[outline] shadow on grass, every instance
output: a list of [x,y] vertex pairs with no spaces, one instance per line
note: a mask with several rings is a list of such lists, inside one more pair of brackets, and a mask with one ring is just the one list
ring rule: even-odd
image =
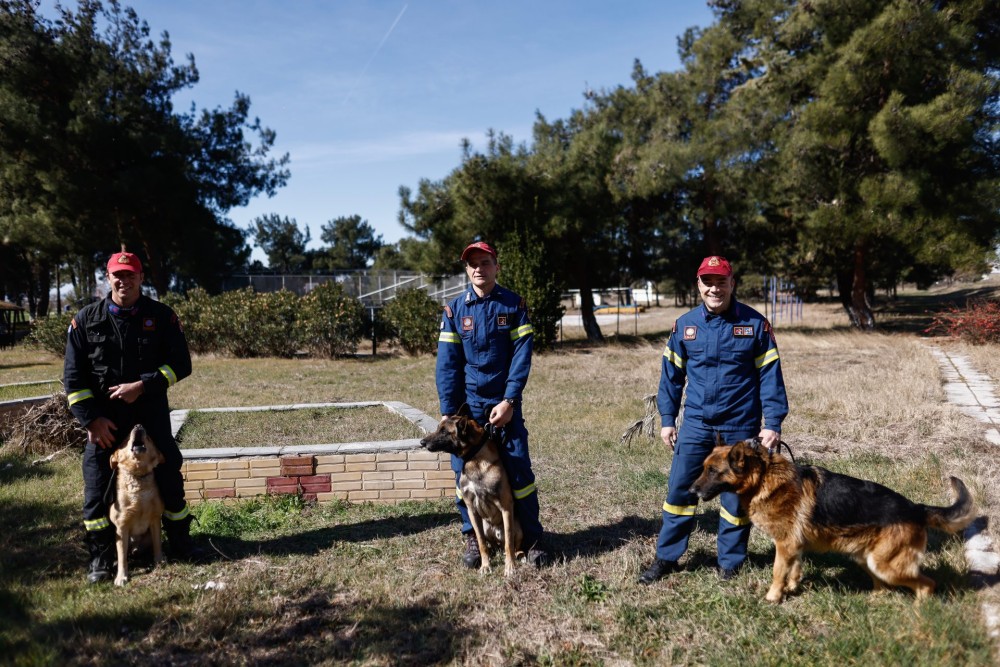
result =
[[245,540],[240,538],[202,534],[200,540],[210,539],[212,544],[227,557],[242,558],[260,554],[279,555],[312,555],[329,548],[338,543],[361,542],[411,535],[457,522],[458,514],[454,512],[438,512],[434,513],[382,518],[315,529],[265,540]]

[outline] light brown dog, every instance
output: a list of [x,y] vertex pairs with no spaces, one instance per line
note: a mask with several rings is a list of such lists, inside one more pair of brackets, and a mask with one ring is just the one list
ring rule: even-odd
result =
[[515,566],[515,558],[521,554],[522,530],[513,510],[513,495],[508,477],[500,459],[497,440],[474,420],[467,405],[463,405],[457,414],[442,421],[436,431],[421,440],[421,445],[431,452],[444,451],[460,457],[464,462],[459,484],[477,540],[481,556],[480,573],[490,573],[488,543],[503,546],[505,557],[504,576],[512,576]]
[[153,473],[154,467],[165,462],[163,455],[141,425],[136,425],[131,432],[127,443],[111,455],[111,466],[117,473],[115,502],[110,509],[110,520],[115,525],[118,565],[115,586],[123,586],[129,579],[128,554],[132,546],[142,547],[151,546],[155,565],[163,561],[161,538],[161,517],[165,509]]
[[801,557],[804,552],[839,552],[851,557],[870,575],[876,592],[892,585],[912,588],[918,600],[928,597],[935,590],[935,582],[920,573],[920,561],[926,548],[928,526],[953,533],[964,529],[975,517],[974,503],[965,485],[958,478],[950,477],[955,502],[947,508],[913,503],[898,493],[876,483],[840,474],[815,466],[798,466],[780,454],[769,452],[753,439],[716,447],[705,461],[703,471],[690,490],[705,501],[727,491],[736,493],[751,522],[772,537],[776,550],[772,583],[766,597],[769,602],[780,603],[785,595],[796,590],[801,579]]

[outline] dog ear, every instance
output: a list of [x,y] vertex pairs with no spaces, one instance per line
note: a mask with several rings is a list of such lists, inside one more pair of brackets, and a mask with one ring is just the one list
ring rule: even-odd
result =
[[468,418],[472,416],[471,410],[468,404],[464,403],[460,408],[456,416]]
[[110,466],[113,471],[117,467],[119,462],[118,459],[118,455],[121,450],[117,448],[112,454],[110,458]]
[[725,442],[722,436],[721,432],[716,432],[716,446],[725,446]]
[[746,451],[742,441],[731,447],[730,451],[727,457],[727,462],[734,473],[741,474],[744,472],[746,465]]

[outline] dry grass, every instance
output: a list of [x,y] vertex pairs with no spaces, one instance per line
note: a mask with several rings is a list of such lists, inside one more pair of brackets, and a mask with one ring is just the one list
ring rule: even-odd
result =
[[[978,617],[980,596],[964,577],[960,540],[934,535],[924,567],[939,582],[939,594],[919,607],[904,591],[871,597],[869,580],[853,563],[839,556],[817,556],[807,560],[803,593],[777,608],[763,602],[774,548],[757,530],[751,536],[751,563],[735,581],[720,583],[714,573],[716,503],[704,507],[682,572],[649,589],[635,584],[635,576],[652,555],[670,459],[662,443],[641,436],[626,447],[617,445],[623,429],[643,415],[643,397],[656,389],[664,337],[676,315],[666,310],[653,312],[638,336],[622,336],[600,350],[575,342],[536,358],[525,396],[525,413],[545,524],[562,561],[540,572],[520,567],[512,580],[465,571],[458,563],[461,548],[453,505],[447,501],[386,506],[324,505],[293,511],[257,503],[251,513],[281,512],[282,521],[228,532],[206,526],[203,535],[225,556],[206,566],[169,565],[152,573],[139,572],[127,591],[83,586],[78,521],[80,495],[78,463],[59,459],[40,472],[7,452],[0,463],[1,641],[24,663],[325,664],[829,664],[993,665],[996,655]],[[935,360],[920,343],[909,336],[845,334],[819,308],[803,325],[776,327],[792,409],[783,435],[800,459],[885,483],[919,502],[942,504],[948,473],[964,478],[985,508],[996,508],[995,449],[985,443],[976,423],[944,404]],[[383,358],[340,361],[195,359],[195,374],[170,391],[175,408],[356,400],[402,400],[432,415],[437,411],[432,358]],[[207,580],[227,584],[221,591],[200,588]],[[224,510],[247,516],[248,504]]]

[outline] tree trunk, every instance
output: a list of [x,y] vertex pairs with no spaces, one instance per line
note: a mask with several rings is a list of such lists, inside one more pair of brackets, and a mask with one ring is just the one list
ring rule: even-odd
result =
[[854,247],[852,267],[837,272],[838,290],[841,302],[850,320],[852,327],[865,331],[872,331],[875,326],[875,318],[868,295],[869,289],[865,263],[866,259],[865,247],[859,243]]
[[37,300],[33,303],[32,316],[36,318],[46,317],[48,314],[50,299],[49,293],[51,280],[51,273],[50,262],[47,258],[39,257],[34,272],[34,290],[37,295]]
[[598,343],[604,343],[604,338],[596,319],[594,312],[594,302],[589,279],[586,275],[586,268],[578,274],[582,277],[577,284],[579,284],[581,304],[581,316],[582,322],[588,341]]

